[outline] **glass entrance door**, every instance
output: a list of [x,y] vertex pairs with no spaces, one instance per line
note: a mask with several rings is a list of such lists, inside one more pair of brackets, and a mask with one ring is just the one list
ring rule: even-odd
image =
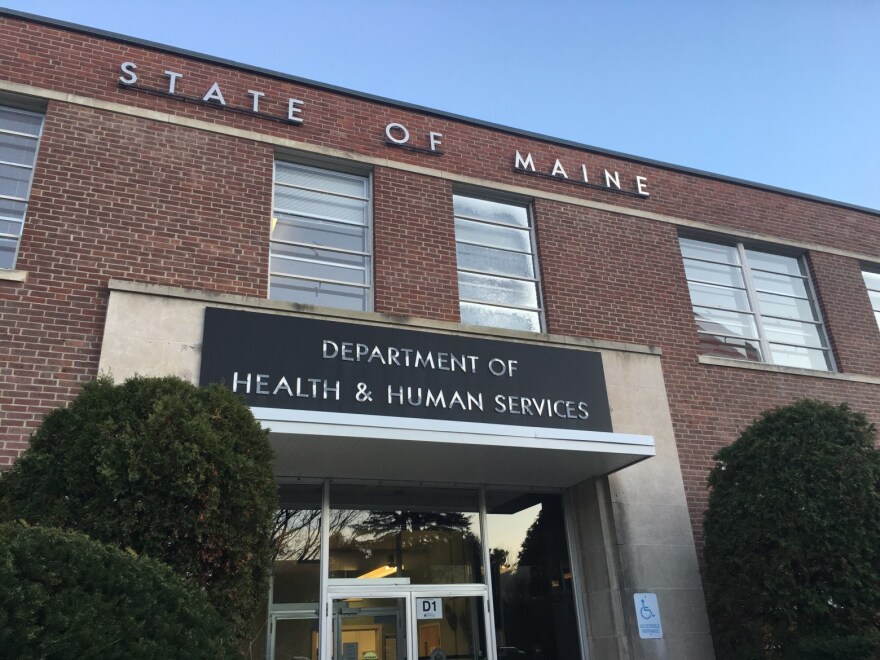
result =
[[353,586],[349,588],[338,584],[330,588],[330,605],[328,612],[327,658],[334,660],[494,660],[495,654],[491,647],[493,640],[486,635],[488,615],[488,592],[482,585],[464,586],[451,585],[426,588],[403,585],[366,588]]
[[416,656],[418,660],[487,660],[490,656],[487,650],[486,636],[487,602],[485,595],[436,595],[437,591],[414,594],[414,611],[416,626]]
[[337,660],[409,660],[407,631],[408,597],[388,598],[352,597],[334,599],[332,611],[332,659]]

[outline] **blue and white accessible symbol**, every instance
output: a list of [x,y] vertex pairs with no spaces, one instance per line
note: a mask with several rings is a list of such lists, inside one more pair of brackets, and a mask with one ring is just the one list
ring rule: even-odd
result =
[[634,598],[635,612],[640,638],[645,639],[659,639],[663,637],[662,626],[658,601],[656,594],[652,593],[635,593]]

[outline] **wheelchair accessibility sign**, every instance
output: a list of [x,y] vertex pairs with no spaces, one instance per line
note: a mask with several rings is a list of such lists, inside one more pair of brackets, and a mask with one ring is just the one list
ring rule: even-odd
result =
[[636,617],[640,638],[645,639],[659,639],[663,637],[663,633],[657,596],[653,593],[636,593],[634,596],[634,601]]

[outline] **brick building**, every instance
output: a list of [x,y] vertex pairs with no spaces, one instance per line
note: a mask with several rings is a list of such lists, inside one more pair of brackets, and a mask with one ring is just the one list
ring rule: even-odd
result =
[[712,650],[697,562],[711,457],[764,409],[805,396],[850,404],[880,423],[880,228],[876,211],[520,131],[143,41],[2,10],[0,28],[0,466],[12,464],[47,411],[72,400],[82,383],[99,375],[175,374],[195,382],[220,381],[242,394],[272,434],[285,529],[256,657],[427,657],[436,649],[459,658],[711,658]]

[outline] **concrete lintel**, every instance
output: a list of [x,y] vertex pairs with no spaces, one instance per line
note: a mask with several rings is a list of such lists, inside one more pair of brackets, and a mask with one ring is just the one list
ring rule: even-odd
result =
[[111,279],[108,285],[109,290],[130,293],[203,302],[208,304],[275,313],[296,314],[316,318],[360,322],[373,325],[391,326],[478,337],[486,337],[538,344],[563,346],[588,350],[604,350],[660,356],[662,352],[660,347],[519,331],[392,315],[375,312],[363,312],[344,310],[237,295],[204,291],[117,279]]

